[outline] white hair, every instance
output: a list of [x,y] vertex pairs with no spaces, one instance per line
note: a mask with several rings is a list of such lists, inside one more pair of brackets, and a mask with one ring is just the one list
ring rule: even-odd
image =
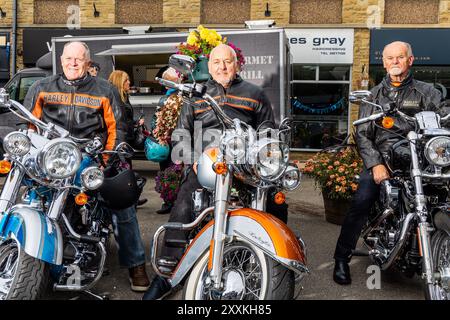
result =
[[85,42],[75,41],[69,41],[64,45],[63,54],[67,47],[73,44],[78,44],[83,46],[85,50],[85,59],[88,61],[90,61],[90,50],[88,46]]
[[400,41],[395,41],[393,42],[388,44],[384,47],[383,52],[383,56],[384,58],[384,53],[387,47],[393,44],[400,44],[407,48],[407,53],[408,57],[413,56],[412,48],[410,44],[406,42]]
[[217,49],[223,46],[226,46],[231,52],[233,56],[236,63],[238,62],[238,60],[236,52],[231,46],[225,44],[221,44],[217,46],[212,49],[210,53],[210,57],[214,55],[213,54],[216,50]]

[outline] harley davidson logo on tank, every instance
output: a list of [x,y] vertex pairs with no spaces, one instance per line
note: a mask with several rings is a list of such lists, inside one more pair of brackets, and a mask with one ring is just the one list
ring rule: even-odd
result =
[[353,64],[353,55],[354,33],[354,29],[285,29],[289,41],[292,57],[291,63],[312,64]]

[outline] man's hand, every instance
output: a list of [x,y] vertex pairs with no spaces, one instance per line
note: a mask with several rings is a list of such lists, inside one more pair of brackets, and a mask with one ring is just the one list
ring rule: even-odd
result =
[[380,184],[383,180],[389,179],[389,174],[386,167],[384,165],[380,164],[373,167],[372,166],[372,170],[373,178],[376,184]]
[[196,163],[195,161],[192,167],[194,171],[194,172],[197,176],[197,168],[198,164],[196,160]]

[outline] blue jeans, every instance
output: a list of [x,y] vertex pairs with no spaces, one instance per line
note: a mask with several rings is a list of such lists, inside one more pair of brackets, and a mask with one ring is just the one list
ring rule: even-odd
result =
[[104,207],[103,210],[105,210],[111,214],[114,233],[118,246],[119,262],[121,267],[130,268],[145,264],[145,251],[137,219],[135,206],[131,206],[131,207],[119,210],[115,210]]

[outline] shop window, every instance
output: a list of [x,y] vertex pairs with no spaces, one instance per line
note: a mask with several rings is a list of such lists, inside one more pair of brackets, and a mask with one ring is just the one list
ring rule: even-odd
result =
[[201,0],[201,23],[206,24],[243,24],[245,21],[250,20],[251,6],[251,0]]
[[439,17],[439,0],[385,0],[384,24],[437,24]]
[[316,74],[317,68],[317,66],[301,65],[295,64],[293,67],[293,78],[295,79],[310,80],[315,80],[317,76]]
[[34,0],[34,24],[67,24],[76,11],[76,10],[71,9],[71,6],[79,6],[79,0]]
[[[415,79],[433,84],[437,89],[441,91],[446,100],[448,106],[450,103],[450,66],[414,66],[413,64],[411,70]],[[369,75],[370,77],[369,86],[372,87],[380,83],[386,75],[385,69],[380,65],[371,65]]]
[[346,138],[348,131],[348,98],[350,82],[350,66],[310,66],[293,64],[293,79],[291,82],[291,113],[293,120],[292,141],[291,148],[303,150],[319,150],[340,143]]
[[342,0],[291,0],[290,13],[290,24],[338,24],[342,23]]
[[163,0],[153,0],[149,1],[145,0],[116,0],[116,24],[163,24]]

